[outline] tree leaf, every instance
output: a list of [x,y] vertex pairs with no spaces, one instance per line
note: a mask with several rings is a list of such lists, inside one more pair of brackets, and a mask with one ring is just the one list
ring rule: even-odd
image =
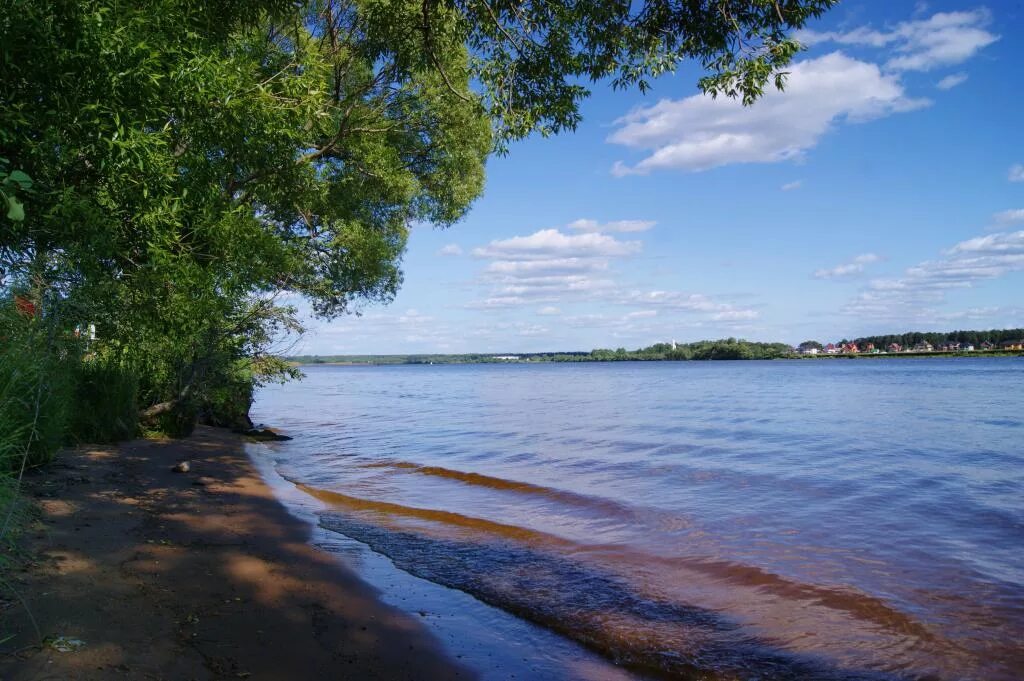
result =
[[13,221],[20,222],[24,220],[25,216],[24,208],[20,201],[15,197],[8,197],[7,201],[8,203],[8,207],[7,218]]
[[22,190],[30,189],[33,183],[30,177],[24,172],[20,170],[14,170],[9,174],[8,178],[10,181],[18,184]]

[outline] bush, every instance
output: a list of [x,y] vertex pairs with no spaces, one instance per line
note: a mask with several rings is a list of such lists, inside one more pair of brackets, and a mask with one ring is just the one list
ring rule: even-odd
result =
[[223,427],[238,430],[247,430],[253,426],[248,414],[253,401],[254,387],[253,380],[247,376],[239,375],[228,378],[221,384],[213,386],[209,390],[200,412],[200,420],[205,424],[217,427]]
[[7,316],[0,320],[0,337],[4,338],[0,351],[0,468],[8,471],[21,469],[24,456],[24,465],[30,467],[48,462],[65,441],[73,381],[69,374],[75,358],[71,348],[59,348],[34,322]]
[[135,437],[138,431],[138,409],[137,405],[138,377],[133,369],[115,360],[93,356],[87,358],[78,365],[75,372],[72,410],[69,432],[70,442],[108,443]]

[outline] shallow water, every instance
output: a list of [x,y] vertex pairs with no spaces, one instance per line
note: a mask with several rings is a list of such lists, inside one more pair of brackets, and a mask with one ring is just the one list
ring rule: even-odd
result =
[[1015,358],[967,359],[358,367],[311,367],[304,381],[261,391],[252,415],[298,436],[280,446],[278,471],[319,502],[321,527],[364,543],[410,573],[450,587],[559,632],[629,667],[681,676],[775,679],[860,678],[1017,679],[1024,666],[1024,361]]

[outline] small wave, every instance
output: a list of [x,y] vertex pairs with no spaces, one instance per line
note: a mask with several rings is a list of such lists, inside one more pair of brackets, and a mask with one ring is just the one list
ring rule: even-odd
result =
[[467,539],[440,539],[376,524],[346,513],[321,513],[321,526],[351,537],[388,556],[399,567],[422,578],[472,594],[480,600],[547,627],[600,652],[617,663],[639,671],[690,679],[759,679],[763,681],[790,681],[809,679],[825,681],[878,681],[906,678],[881,671],[831,664],[817,657],[786,651],[744,632],[740,625],[718,612],[644,595],[619,575],[582,561],[517,543],[483,543]]
[[499,523],[484,519],[448,511],[412,507],[393,503],[357,497],[314,487],[301,483],[295,483],[297,488],[324,502],[358,511],[369,511],[430,521],[444,525],[454,526],[478,531],[499,537],[518,540],[538,545],[555,545],[572,546],[571,542],[540,532],[518,526]]
[[[534,496],[558,502],[570,506],[600,513],[602,517],[610,517],[628,520],[638,520],[650,518],[655,515],[609,499],[591,496],[541,485],[436,466],[429,466],[403,461],[381,461],[364,464],[364,468],[379,468],[399,470],[457,481],[473,486]],[[674,515],[668,526],[675,527],[684,527],[690,525],[682,518]]]
[[[878,644],[908,650],[934,640],[926,627],[877,598],[849,589],[837,589],[795,582],[757,567],[708,558],[692,557],[670,558],[639,553],[622,546],[586,546],[539,531],[452,512],[362,498],[301,484],[297,487],[337,509],[321,514],[321,525],[362,541],[416,575],[472,594],[482,600],[552,628],[633,667],[676,674],[713,671],[731,679],[738,668],[755,663],[762,679],[820,678],[825,679],[891,678],[861,675],[860,671],[821,669],[796,651],[779,648],[750,636],[745,627],[716,611],[690,606],[658,594],[658,588],[640,588],[625,576],[645,570],[672,576],[672,581],[695,582],[734,593],[742,589],[749,606],[760,600],[769,609],[782,602],[787,610],[803,611],[806,619],[816,609],[823,620],[835,620],[825,612],[839,613]],[[434,530],[395,521],[402,518],[434,523]],[[779,670],[777,675],[763,675],[763,668]]]

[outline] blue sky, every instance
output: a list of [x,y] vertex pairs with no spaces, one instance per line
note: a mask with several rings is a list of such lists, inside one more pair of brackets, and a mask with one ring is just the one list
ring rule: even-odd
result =
[[359,317],[312,322],[295,351],[325,354],[579,350],[736,336],[757,340],[833,340],[878,332],[1024,326],[1024,116],[1024,5],[1010,1],[985,4],[941,2],[845,2],[799,36],[810,48],[795,60],[785,93],[772,93],[751,107],[700,96],[695,84],[701,72],[691,65],[659,80],[647,95],[595,87],[577,132],[549,139],[533,138],[515,145],[508,156],[489,160],[486,191],[465,220],[451,229],[414,228],[404,263],[405,285],[391,306],[367,307]]

